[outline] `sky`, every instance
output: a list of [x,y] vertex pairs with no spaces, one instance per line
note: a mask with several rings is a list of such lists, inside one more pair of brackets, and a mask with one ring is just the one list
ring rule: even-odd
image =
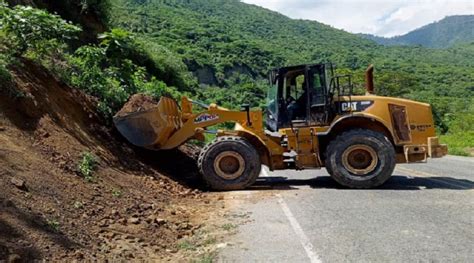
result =
[[328,25],[354,33],[365,33],[388,37],[402,35],[427,24],[440,20],[446,16],[453,15],[474,14],[474,0],[242,0],[242,2],[258,5],[283,14],[292,18],[315,20]]

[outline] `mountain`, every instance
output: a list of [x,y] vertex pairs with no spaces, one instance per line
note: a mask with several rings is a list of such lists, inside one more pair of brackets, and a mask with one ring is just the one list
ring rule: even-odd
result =
[[358,34],[361,36],[383,45],[419,45],[432,48],[444,48],[452,46],[459,43],[466,43],[474,41],[474,15],[458,15],[456,16],[449,16],[437,22],[432,23],[410,32],[404,35],[387,38],[364,34]]

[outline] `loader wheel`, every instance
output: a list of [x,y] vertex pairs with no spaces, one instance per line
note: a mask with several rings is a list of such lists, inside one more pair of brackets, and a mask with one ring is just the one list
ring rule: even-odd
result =
[[327,149],[325,165],[332,178],[340,184],[352,188],[370,188],[379,186],[389,179],[395,167],[395,151],[392,144],[383,134],[369,130],[358,129],[346,132],[338,136],[330,142]]
[[256,180],[260,173],[261,167],[260,158],[255,148],[245,138],[229,136],[230,137],[220,137],[207,145],[201,152],[198,161],[198,166],[203,178],[212,189],[219,190],[232,190],[243,189],[253,184]]

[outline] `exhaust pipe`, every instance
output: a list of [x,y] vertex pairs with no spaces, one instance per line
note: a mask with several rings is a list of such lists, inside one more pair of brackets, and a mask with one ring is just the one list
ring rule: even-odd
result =
[[369,65],[365,72],[366,84],[366,94],[369,95],[375,94],[374,89],[374,79],[373,75],[374,67],[371,63],[371,65]]

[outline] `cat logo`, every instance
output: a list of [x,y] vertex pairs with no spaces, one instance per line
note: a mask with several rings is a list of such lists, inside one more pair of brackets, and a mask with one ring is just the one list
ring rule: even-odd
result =
[[357,108],[358,102],[343,102],[342,104],[341,102],[341,107],[342,111],[357,111]]
[[356,101],[352,102],[341,102],[341,110],[344,112],[358,112],[363,111],[365,110],[372,105],[373,105],[373,101]]

